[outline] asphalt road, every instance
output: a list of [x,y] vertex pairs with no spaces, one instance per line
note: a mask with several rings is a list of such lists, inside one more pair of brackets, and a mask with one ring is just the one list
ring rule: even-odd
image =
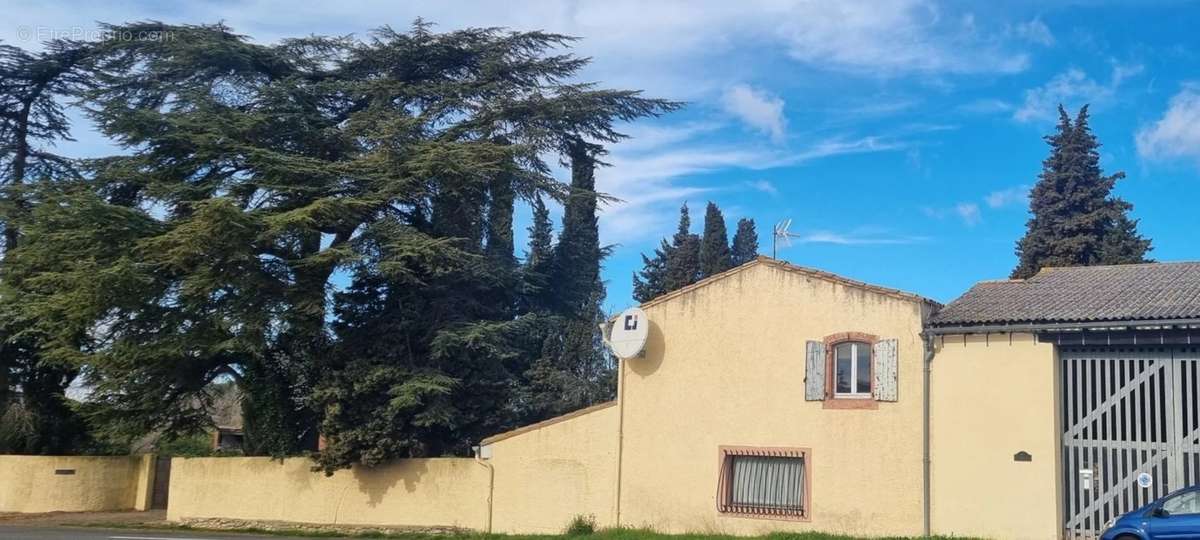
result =
[[[241,534],[230,534],[199,532],[178,532],[162,530],[101,529],[93,528],[42,527],[2,526],[0,530],[0,540],[161,540],[282,540],[280,536],[265,536]],[[319,537],[323,540],[329,540],[329,537]],[[311,537],[287,537],[291,538],[313,538]]]

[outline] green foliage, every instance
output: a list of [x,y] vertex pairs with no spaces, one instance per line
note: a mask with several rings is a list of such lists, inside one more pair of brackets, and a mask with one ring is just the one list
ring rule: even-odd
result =
[[704,222],[703,234],[700,247],[700,271],[702,276],[707,277],[720,273],[732,267],[731,254],[725,221],[723,215],[717,205],[710,201],[707,205]]
[[520,281],[521,291],[518,298],[521,303],[520,308],[526,312],[545,312],[551,308],[553,291],[549,286],[553,260],[553,227],[550,220],[549,211],[541,197],[536,197],[532,204],[532,221],[528,230],[529,238],[523,266],[520,271]]
[[568,525],[565,531],[565,536],[584,536],[594,534],[597,530],[596,518],[592,515],[576,515]]
[[[573,403],[589,404],[610,392],[611,363],[597,341],[601,287],[594,172],[605,145],[623,139],[613,124],[674,110],[679,104],[569,81],[588,61],[555,51],[573,40],[557,34],[480,29],[435,33],[420,20],[406,33],[383,27],[365,41],[315,36],[261,46],[221,25],[169,25],[153,22],[104,27],[125,36],[172,35],[173,39],[115,40],[79,45],[87,54],[63,73],[81,73],[55,89],[78,101],[101,132],[124,149],[122,155],[79,162],[85,181],[23,183],[0,200],[7,231],[20,231],[21,243],[9,243],[0,272],[0,331],[4,389],[29,386],[31,369],[49,369],[60,389],[81,372],[93,392],[87,416],[106,440],[131,440],[151,432],[179,437],[211,427],[213,407],[229,380],[240,387],[248,453],[268,455],[297,454],[313,448],[319,432],[329,444],[318,460],[328,470],[410,456],[465,454],[476,440]],[[513,210],[518,199],[534,203],[536,233],[525,265],[513,258]],[[582,388],[556,404],[528,404],[531,387]],[[544,198],[562,201],[566,211],[559,244],[554,247]],[[552,177],[546,155],[572,165],[572,183],[567,187]],[[352,277],[345,291],[331,291],[337,271]],[[13,66],[33,66],[42,60],[13,56]],[[45,132],[46,140],[65,138],[66,128]]]
[[[0,44],[0,252],[6,265],[24,237],[23,225],[29,221],[35,200],[31,199],[28,184],[33,181],[46,182],[76,179],[79,175],[75,161],[54,152],[55,143],[69,137],[70,126],[63,104],[86,82],[82,72],[90,57],[89,46],[69,41],[57,40],[46,43],[40,52],[32,52]],[[70,409],[64,393],[77,371],[44,357],[43,337],[29,318],[0,305],[0,414],[5,416],[7,425],[0,425],[0,450],[24,453],[55,453],[87,439],[84,423]],[[0,273],[0,302],[11,301],[12,291],[4,281],[8,278]],[[14,394],[20,388],[25,396],[18,403]]]
[[564,204],[563,224],[559,240],[554,252],[553,271],[553,282],[558,312],[569,317],[577,317],[584,313],[592,294],[599,283],[599,265],[602,255],[599,240],[596,209],[597,203],[594,174],[596,164],[595,156],[599,149],[580,140],[574,140],[569,143],[568,154],[571,166],[571,182],[567,198]]
[[667,257],[663,281],[664,288],[668,291],[672,291],[694,283],[702,277],[700,254],[700,236],[690,233],[690,217],[686,202],[681,208],[678,229],[672,239],[672,248]]
[[1084,105],[1073,122],[1060,105],[1057,132],[1044,138],[1052,148],[1030,198],[1031,218],[1028,222],[1026,235],[1017,243],[1018,264],[1011,276],[1015,278],[1028,278],[1046,266],[1080,266],[1148,262],[1146,255],[1151,248],[1150,240],[1143,238],[1136,230],[1137,221],[1127,217],[1133,205],[1111,194],[1115,182],[1125,177],[1122,171],[1106,177],[1099,167],[1099,144],[1088,123],[1088,108]]
[[648,257],[644,254],[641,255],[643,263],[643,269],[635,273],[633,277],[633,297],[639,302],[646,302],[669,291],[666,287],[665,282],[666,278],[667,262],[675,248],[664,238],[660,242],[660,246],[654,250],[654,257]]
[[161,439],[155,443],[154,452],[160,456],[185,457],[206,457],[214,455],[211,435],[201,433],[200,434],[182,435],[177,437]]
[[758,239],[753,219],[741,218],[738,222],[736,231],[732,241],[731,254],[731,265],[738,266],[754,259],[758,256]]
[[706,277],[720,273],[732,267],[737,257],[745,257],[746,252],[752,253],[757,250],[757,240],[751,220],[740,220],[734,247],[743,250],[740,254],[730,248],[723,216],[717,205],[709,202],[706,211],[703,237],[690,233],[690,217],[686,202],[681,208],[677,231],[670,241],[663,239],[651,258],[642,254],[643,269],[633,275],[634,298],[641,302],[646,302],[656,297],[694,283]]

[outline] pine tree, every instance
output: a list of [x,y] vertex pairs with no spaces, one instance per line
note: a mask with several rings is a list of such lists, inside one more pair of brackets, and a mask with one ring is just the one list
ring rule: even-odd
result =
[[[32,206],[28,186],[35,182],[62,182],[78,180],[80,176],[76,161],[55,152],[55,144],[70,139],[71,125],[63,105],[75,98],[86,80],[84,73],[93,51],[87,44],[57,39],[45,44],[41,52],[29,52],[13,46],[0,45],[0,268],[11,265],[13,253],[19,249],[23,238],[22,225],[32,218]],[[86,436],[76,410],[68,406],[65,390],[79,371],[76,366],[51,361],[45,357],[39,335],[31,331],[20,312],[20,304],[11,303],[12,310],[0,317],[0,453],[67,453]],[[0,275],[0,285],[18,278],[9,271]],[[15,302],[12,293],[0,290],[0,300]],[[24,398],[19,403],[11,397],[18,388]]]
[[[520,311],[506,290],[513,281],[510,200],[552,197],[564,202],[569,215],[553,259],[555,296],[578,324],[596,327],[600,249],[595,228],[594,157],[623,137],[613,125],[678,108],[677,103],[640,97],[638,92],[567,83],[588,61],[551,50],[569,45],[571,38],[548,33],[469,29],[439,34],[419,20],[408,33],[382,28],[369,39],[311,37],[261,45],[224,27],[139,23],[104,28],[122,36],[172,35],[174,39],[108,40],[88,68],[87,87],[77,95],[102,133],[125,146],[123,154],[87,162],[87,181],[65,188],[38,184],[33,207],[19,247],[5,255],[0,319],[28,322],[22,334],[39,336],[36,353],[88,374],[96,409],[88,414],[108,435],[184,434],[206,428],[216,386],[232,379],[244,395],[248,448],[254,453],[283,455],[308,449],[319,431],[329,443],[318,459],[326,471],[400,457],[467,453],[481,437],[516,426],[530,355],[529,337],[545,330],[546,313]],[[550,175],[545,155],[573,163],[572,187],[565,187]],[[339,268],[351,272],[351,286],[331,296],[331,278]],[[593,364],[559,364],[588,370]]]
[[703,233],[700,250],[701,277],[706,277],[718,274],[732,267],[731,256],[725,221],[720,209],[710,201],[706,208]]
[[1129,219],[1127,213],[1133,206],[1112,194],[1115,182],[1125,177],[1123,171],[1104,177],[1099,165],[1099,144],[1088,124],[1088,108],[1084,105],[1073,122],[1060,105],[1057,132],[1045,138],[1051,149],[1050,155],[1043,163],[1043,170],[1030,196],[1031,217],[1026,234],[1017,244],[1018,264],[1011,275],[1015,278],[1028,278],[1047,266],[1079,266],[1144,262],[1151,243],[1136,232],[1136,221]]
[[673,291],[696,282],[701,278],[700,255],[700,236],[690,233],[690,218],[686,202],[681,208],[678,229],[672,240],[672,248],[665,262],[663,285],[667,291]]
[[751,219],[744,218],[739,219],[737,229],[732,242],[731,257],[731,261],[734,266],[744,264],[756,258],[758,251],[758,240],[754,221]]
[[[1104,238],[1100,250],[1099,264],[1126,264],[1146,262],[1153,262],[1145,256],[1152,249],[1150,240],[1143,237],[1137,232],[1137,219],[1131,219],[1126,215],[1122,215],[1117,219],[1116,223]],[[1127,210],[1132,206],[1125,202],[1120,208]]]

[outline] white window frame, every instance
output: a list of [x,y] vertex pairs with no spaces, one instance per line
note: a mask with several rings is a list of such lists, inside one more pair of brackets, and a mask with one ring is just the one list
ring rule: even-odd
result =
[[846,393],[838,391],[838,349],[846,345],[850,345],[851,388],[858,391],[858,353],[859,347],[866,347],[868,359],[868,369],[872,369],[874,352],[871,344],[859,341],[845,341],[834,344],[832,353],[833,359],[832,364],[833,372],[832,377],[833,397],[839,399],[873,399],[873,381],[868,377],[866,393],[854,391]]

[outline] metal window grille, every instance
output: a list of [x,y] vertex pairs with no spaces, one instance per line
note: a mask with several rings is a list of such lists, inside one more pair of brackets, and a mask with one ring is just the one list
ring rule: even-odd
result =
[[807,518],[806,465],[805,452],[801,450],[755,449],[724,449],[719,490],[719,511],[724,513],[787,518]]

